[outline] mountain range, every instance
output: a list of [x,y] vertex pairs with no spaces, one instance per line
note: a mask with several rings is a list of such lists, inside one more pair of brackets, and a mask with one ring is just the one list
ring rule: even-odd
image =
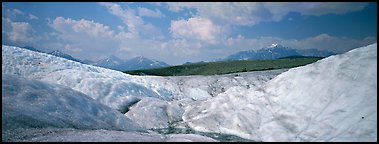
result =
[[325,51],[314,49],[296,49],[288,47],[283,46],[279,44],[273,44],[271,45],[263,48],[255,51],[256,50],[241,51],[231,55],[223,59],[219,59],[215,61],[242,60],[268,60],[281,58],[286,57],[295,56],[299,56],[320,57],[327,57],[331,55],[335,55],[335,53],[329,51]]
[[[147,69],[163,67],[169,66],[167,63],[159,61],[152,59],[146,58],[142,56],[135,57],[130,59],[124,60],[112,55],[106,58],[98,60],[99,61],[83,60],[77,59],[70,55],[65,53],[58,50],[54,50],[54,51],[47,53],[48,54],[63,58],[74,61],[82,63],[101,67],[120,71],[135,70]],[[22,48],[38,52],[43,52],[31,46],[24,46]]]
[[120,71],[133,70],[149,69],[162,67],[171,66],[166,63],[161,61],[159,61],[152,59],[146,58],[142,56],[135,57],[127,60],[123,60],[113,55],[110,55],[112,56],[100,60],[93,63],[90,63],[91,65],[98,66],[111,69]]
[[[299,56],[312,57],[327,57],[336,54],[329,51],[325,51],[314,49],[296,49],[288,47],[283,46],[279,44],[271,44],[271,45],[255,51],[255,50],[240,51],[225,58],[213,60],[214,61],[219,61],[242,60],[269,60],[282,58],[287,57]],[[71,56],[70,55],[57,50],[47,53],[49,54],[82,63],[101,67],[120,71],[137,70],[157,68],[171,66],[161,61],[156,60],[147,58],[140,56],[125,60],[119,58],[113,55],[97,61],[83,60],[78,59]],[[24,48],[35,51],[42,52],[34,48],[29,46],[25,46]],[[184,64],[192,64],[188,62]]]

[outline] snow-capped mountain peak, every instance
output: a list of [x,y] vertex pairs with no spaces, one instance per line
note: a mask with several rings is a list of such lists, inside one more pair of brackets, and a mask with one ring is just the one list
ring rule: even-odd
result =
[[268,46],[270,48],[276,47],[280,44],[274,43]]
[[256,60],[261,60],[276,59],[284,57],[293,56],[308,56],[325,57],[336,54],[328,51],[324,51],[315,49],[296,49],[288,47],[278,44],[275,43],[270,45],[254,51],[254,50],[241,51],[231,55],[224,59],[222,60],[249,60],[247,59]]
[[152,68],[156,68],[160,67],[169,66],[168,64],[156,60],[145,58],[147,57],[139,56],[130,59],[124,60],[123,60],[114,55],[112,55],[104,59],[102,59],[96,62],[92,63],[92,65],[98,66],[115,70],[123,71],[130,70],[147,69]]
[[101,59],[93,63],[92,65],[99,66],[101,67],[113,69],[117,67],[117,65],[121,64],[123,61],[123,60],[114,55],[111,55],[103,59]]
[[148,59],[142,56],[138,56],[132,59],[137,59],[139,64],[140,64],[147,60]]
[[277,49],[292,49],[290,48],[277,43],[272,43],[274,44],[271,44],[267,46],[262,48],[263,49],[272,49],[270,50]]
[[142,56],[139,56],[132,58],[119,65],[118,70],[133,70],[144,69],[157,68],[162,67],[169,66],[169,65],[163,62],[152,59],[147,58]]
[[112,63],[119,64],[123,62],[123,60],[118,57],[114,55],[110,55],[109,57],[104,60],[107,62],[111,62]]

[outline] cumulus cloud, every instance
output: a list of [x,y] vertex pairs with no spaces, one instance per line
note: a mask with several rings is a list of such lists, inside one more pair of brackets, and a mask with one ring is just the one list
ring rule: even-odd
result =
[[[140,55],[164,61],[170,64],[180,64],[189,61],[195,62],[205,60],[212,60],[218,58],[223,58],[234,53],[245,50],[257,50],[273,43],[277,43],[287,46],[299,49],[316,48],[316,49],[333,51],[338,53],[345,52],[353,48],[370,44],[377,41],[375,37],[367,37],[364,39],[354,39],[346,37],[336,37],[326,34],[322,34],[302,39],[285,39],[277,37],[269,37],[247,38],[241,35],[231,37],[230,30],[239,26],[251,26],[266,21],[279,21],[290,12],[298,12],[304,15],[311,15],[318,16],[326,14],[342,14],[363,9],[368,3],[250,3],[179,3],[158,3],[159,6],[167,6],[171,11],[180,12],[186,9],[190,9],[188,18],[172,19],[168,29],[171,35],[170,39],[165,39],[160,29],[150,23],[145,22],[143,18],[147,17],[160,18],[165,16],[157,9],[149,9],[142,7],[132,8],[114,3],[98,3],[103,7],[111,14],[117,16],[123,23],[115,27],[114,30],[108,26],[92,20],[84,19],[74,19],[62,17],[58,17],[48,21],[48,25],[55,31],[44,36],[44,41],[40,47],[59,49],[77,58],[95,60],[113,54],[121,58],[125,59]],[[16,22],[7,17],[2,17],[2,34],[6,36],[8,41],[26,43],[35,42],[37,37],[33,35],[34,31],[30,23],[24,22]],[[25,13],[17,9],[3,10],[8,13],[4,16],[22,16],[30,20],[37,19],[39,17]]]
[[9,39],[13,42],[30,42],[34,40],[32,39],[34,38],[30,37],[30,32],[32,29],[29,23],[23,22],[12,22],[11,25],[11,31],[8,36],[9,36]]
[[135,11],[131,9],[129,10],[123,10],[123,8],[118,4],[113,3],[101,2],[100,5],[106,7],[110,13],[119,17],[128,27],[129,31],[130,31],[137,34],[138,33],[137,29],[138,31],[137,27],[140,26],[144,25],[144,23],[142,19],[138,16],[136,16]]
[[118,25],[117,27],[118,29],[123,31],[125,28],[124,26]]
[[[5,43],[13,45],[27,45],[35,43],[42,37],[38,36],[35,30],[29,22],[25,22],[15,18],[28,18],[26,13],[18,9],[3,9],[2,12],[3,12],[2,21],[2,37],[3,43]],[[5,7],[3,4],[3,8]]]
[[185,9],[196,9],[195,14],[187,20],[183,20],[183,19],[171,21],[171,25],[170,29],[171,33],[174,38],[185,38],[189,40],[197,40],[203,42],[208,42],[214,44],[225,41],[230,34],[229,30],[234,26],[252,26],[265,21],[280,21],[284,16],[290,12],[298,12],[304,15],[312,15],[319,16],[325,14],[340,14],[349,12],[362,10],[368,3],[331,3],[287,2],[234,2],[230,3],[220,2],[198,3],[194,2],[172,3],[167,3],[168,9],[175,12],[179,12]]
[[182,20],[184,19],[173,21],[171,21],[171,25],[170,29],[172,34],[174,38],[196,39],[204,42],[215,43],[217,39],[216,38],[222,33],[222,29],[221,27],[214,24],[210,20],[203,18],[194,17],[187,20]]
[[191,3],[193,2],[185,3],[182,2],[178,3],[174,3],[170,2],[167,3],[169,10],[176,12],[183,11],[181,10],[192,8],[196,9],[197,11],[196,15],[202,17],[207,18],[211,20],[216,23],[223,22],[221,23],[236,25],[247,25],[251,26],[259,23],[265,21],[277,21],[281,20],[284,16],[290,12],[298,12],[304,15],[313,15],[318,16],[326,14],[341,14],[349,12],[357,11],[361,10],[368,5],[368,3],[346,2],[324,2],[320,3],[302,2],[242,2],[224,3],[226,2],[218,3],[211,2],[207,3]]
[[14,19],[19,16],[24,16],[25,14],[25,13],[18,9],[3,9],[2,11],[2,15],[6,17],[7,18],[9,18],[13,20]]
[[[102,2],[98,4],[105,7],[106,7],[110,13],[120,18],[127,27],[128,30],[136,36],[139,36],[147,38],[155,38],[159,39],[163,38],[163,35],[160,29],[156,28],[156,27],[149,23],[145,23],[141,17],[137,15],[137,14],[136,10],[130,8],[126,9],[123,9],[120,5],[115,3]],[[154,33],[154,35],[151,34]]]
[[273,43],[277,43],[298,49],[316,48],[316,49],[333,51],[338,53],[345,52],[354,48],[370,44],[377,41],[375,37],[368,37],[362,40],[343,37],[334,37],[327,34],[322,34],[312,37],[301,39],[284,39],[277,37],[269,37],[247,38],[241,35],[234,37],[225,38],[221,42],[211,44],[207,42],[216,39],[217,35],[223,34],[217,31],[217,27],[209,20],[201,18],[191,18],[187,20],[181,20],[173,21],[171,27],[173,38],[168,40],[147,39],[136,37],[133,33],[126,31],[114,32],[108,26],[92,21],[82,19],[80,20],[75,20],[68,18],[58,17],[49,24],[57,31],[56,36],[62,43],[55,45],[65,49],[68,53],[73,52],[73,56],[77,55],[81,58],[86,57],[89,59],[97,59],[101,56],[106,56],[114,54],[125,59],[140,55],[143,55],[147,57],[164,61],[170,64],[180,64],[189,61],[195,62],[205,60],[211,60],[219,58],[223,58],[234,53],[245,50],[258,50]]
[[119,57],[124,59],[131,58],[135,56],[143,55],[150,58],[160,59],[159,47],[163,41],[159,40],[152,39],[148,39],[137,37],[134,33],[122,30],[124,26],[118,26],[119,31],[113,31],[109,26],[90,20],[83,19],[77,20],[69,18],[58,17],[53,20],[49,22],[49,26],[57,31],[49,35],[56,38],[55,43],[49,43],[45,45],[45,47],[49,46],[60,50],[68,53],[75,57],[82,59],[98,60],[102,58],[106,57],[110,55],[115,55]]
[[201,18],[191,18],[187,20],[183,20],[173,21],[171,28],[173,35],[173,39],[166,40],[148,39],[137,37],[132,33],[127,31],[122,31],[122,26],[119,26],[120,32],[115,32],[105,25],[93,21],[81,19],[75,20],[69,18],[57,17],[48,24],[58,32],[53,35],[58,38],[59,43],[56,43],[50,46],[58,47],[78,58],[97,60],[101,56],[106,56],[114,54],[125,59],[140,55],[143,55],[147,57],[164,61],[170,64],[180,64],[189,61],[195,62],[205,60],[211,60],[219,58],[223,58],[231,54],[245,50],[258,50],[273,43],[277,43],[298,49],[316,48],[316,49],[333,51],[338,53],[345,52],[354,48],[370,44],[377,41],[375,37],[368,37],[362,40],[343,37],[334,37],[327,34],[322,34],[312,37],[301,39],[284,39],[277,37],[270,37],[248,38],[241,35],[234,37],[226,38],[222,41],[212,44],[207,43],[206,41],[212,41],[220,34],[215,25],[209,20]]
[[164,17],[164,15],[157,9],[155,9],[155,11],[145,8],[141,7],[138,7],[138,12],[139,16],[152,17],[157,18]]
[[84,34],[88,37],[98,37],[102,38],[113,37],[114,33],[109,27],[99,23],[94,22],[93,20],[91,21],[83,19],[78,20],[74,20],[69,18],[66,19],[62,17],[57,17],[50,25],[51,27],[60,32],[64,34]]
[[259,21],[259,20],[255,18],[258,18],[254,12],[259,12],[256,10],[261,5],[263,4],[259,3],[229,3],[213,2],[197,3],[193,2],[190,2],[186,3],[167,3],[169,8],[169,10],[176,12],[183,11],[181,10],[193,8],[197,10],[196,15],[197,16],[209,19],[216,23],[243,25],[252,25],[257,23],[254,21]]
[[34,39],[33,33],[34,31],[29,23],[25,22],[15,22],[8,18],[6,18],[2,17],[2,33],[5,34],[7,40],[11,43],[17,43],[24,44],[34,42],[35,38]]
[[82,57],[86,59],[92,59],[97,58],[101,55],[105,55],[113,53],[118,49],[118,43],[115,39],[116,33],[107,26],[93,21],[83,19],[75,20],[70,18],[58,17],[51,21],[48,25],[56,31],[56,32],[52,34],[58,40],[55,40],[64,43],[55,47],[58,48],[65,52],[73,53],[73,56],[77,56]]

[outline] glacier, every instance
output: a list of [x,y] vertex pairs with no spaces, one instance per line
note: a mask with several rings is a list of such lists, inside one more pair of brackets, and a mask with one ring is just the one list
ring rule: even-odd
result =
[[[101,129],[133,131],[138,131],[142,132],[147,131],[117,111],[103,105],[82,93],[72,90],[71,88],[55,84],[51,84],[35,80],[31,80],[13,75],[3,74],[2,79],[2,126],[3,132],[6,131],[16,130],[22,128],[51,128],[49,127],[58,128],[96,129]],[[3,139],[8,138],[3,135]]]
[[138,141],[217,141],[214,139],[194,134],[175,134],[163,135],[158,133],[150,132],[119,112],[104,105],[82,93],[65,86],[45,82],[38,80],[34,80],[3,73],[2,78],[2,141],[66,141],[92,141],[96,142],[101,141],[105,142],[110,141],[129,141],[133,142]]
[[[116,71],[80,63],[46,54],[11,46],[2,45],[3,107],[2,113],[3,127],[2,136],[10,137],[9,141],[215,141],[218,137],[209,138],[199,132],[237,136],[241,138],[255,141],[377,141],[377,43],[371,45],[354,49],[344,54],[331,56],[308,65],[290,69],[250,72],[234,74],[209,76],[174,76],[170,77],[150,76],[133,76]],[[5,122],[20,117],[27,118],[46,125],[42,128],[22,121],[16,126]],[[184,133],[162,134],[155,129],[186,129],[192,131],[198,131],[194,134]],[[31,105],[27,97],[33,97],[44,100],[47,107]],[[105,110],[111,112],[103,117],[93,113],[90,109],[100,109],[102,114]],[[63,115],[66,110],[74,111],[70,116]],[[80,101],[66,100],[61,98],[80,99]],[[16,87],[26,87],[30,89],[26,91]],[[35,114],[27,114],[22,111],[29,111]],[[76,110],[68,106],[76,105]],[[56,114],[46,113],[55,110]],[[18,134],[21,129],[25,134]],[[76,113],[84,113],[82,117]],[[64,100],[64,104],[58,100]]]

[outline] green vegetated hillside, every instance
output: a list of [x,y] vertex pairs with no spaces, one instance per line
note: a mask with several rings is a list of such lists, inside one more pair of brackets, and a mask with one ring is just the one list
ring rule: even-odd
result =
[[182,65],[166,67],[151,69],[141,70],[125,71],[124,73],[135,75],[146,75],[167,76],[176,76],[199,75],[217,75],[235,73],[239,72],[256,71],[269,70],[287,68],[291,68],[306,65],[317,61],[323,58],[319,57],[300,57],[296,58],[288,58],[272,60],[249,60],[229,61],[213,62]]

